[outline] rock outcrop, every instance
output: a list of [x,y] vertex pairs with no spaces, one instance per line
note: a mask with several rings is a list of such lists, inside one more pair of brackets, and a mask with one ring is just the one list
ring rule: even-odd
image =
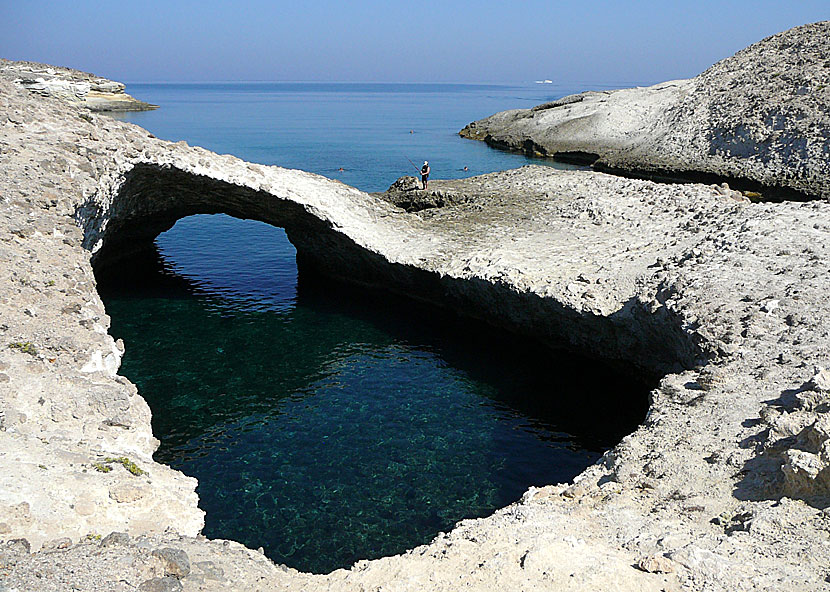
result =
[[461,136],[485,141],[494,146],[594,164],[597,169],[653,178],[668,177],[716,182],[725,181],[738,188],[759,192],[766,198],[830,198],[830,60],[830,20],[795,28],[769,37],[720,62],[693,79],[668,82],[650,87],[578,94],[529,109],[502,112],[468,125],[460,132]]
[[[0,590],[367,590],[548,589],[585,590],[829,590],[828,518],[830,306],[826,297],[830,270],[830,206],[825,202],[750,203],[725,187],[699,184],[669,185],[593,172],[531,167],[457,181],[432,181],[429,188],[453,201],[409,212],[379,198],[313,174],[253,164],[184,144],[160,141],[140,128],[23,89],[0,74],[0,456]],[[116,373],[125,345],[108,336],[109,320],[96,290],[93,265],[116,264],[121,253],[150,239],[181,216],[220,211],[284,226],[298,250],[298,265],[332,279],[386,289],[458,310],[549,344],[611,358],[635,371],[660,376],[645,423],[571,483],[531,488],[520,501],[487,518],[461,522],[454,530],[400,556],[368,561],[325,575],[300,574],[234,542],[205,540],[193,480],[154,461],[149,409],[133,385]]]
[[157,109],[158,106],[136,99],[125,92],[125,87],[123,83],[101,78],[89,73],[62,67],[58,67],[32,62],[0,59],[0,73],[7,78],[12,77],[15,83],[39,95],[53,97],[66,101],[83,105],[93,112],[122,111],[143,111]]

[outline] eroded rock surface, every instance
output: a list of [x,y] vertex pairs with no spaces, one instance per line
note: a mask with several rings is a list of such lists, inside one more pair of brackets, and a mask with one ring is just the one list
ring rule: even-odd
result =
[[693,79],[667,82],[646,88],[584,93],[528,109],[505,111],[467,125],[460,133],[465,137],[484,140],[493,146],[594,163],[597,168],[650,176],[671,176],[698,179],[724,178],[768,197],[830,197],[830,60],[830,20],[795,28],[769,37],[716,64]]
[[137,99],[126,93],[124,84],[73,69],[25,61],[11,61],[0,58],[0,71],[5,78],[11,78],[16,83],[34,93],[80,104],[95,112],[120,111],[143,111],[155,109],[159,107]]
[[[827,483],[830,344],[830,305],[826,299],[830,262],[830,207],[826,202],[750,204],[722,186],[661,184],[591,172],[530,167],[453,182],[432,181],[429,190],[459,196],[453,203],[412,212],[317,175],[254,164],[154,138],[145,131],[49,97],[39,97],[0,77],[0,416],[0,589],[9,590],[230,590],[494,590],[830,590],[830,522]],[[555,346],[601,355],[660,379],[645,423],[573,482],[530,489],[523,499],[486,519],[465,521],[427,546],[325,575],[300,574],[236,543],[203,539],[194,480],[151,460],[157,444],[150,430],[150,411],[135,387],[116,373],[125,345],[108,336],[109,320],[96,292],[92,264],[117,264],[119,251],[151,237],[181,216],[199,212],[226,212],[285,226],[303,266],[339,280],[380,287],[462,311]]]

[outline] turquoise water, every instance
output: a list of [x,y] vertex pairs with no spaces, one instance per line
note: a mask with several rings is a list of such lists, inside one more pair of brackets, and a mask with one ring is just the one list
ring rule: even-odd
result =
[[[647,389],[590,360],[549,353],[497,330],[389,295],[335,287],[298,273],[294,250],[282,229],[220,215],[187,217],[157,239],[155,249],[97,278],[116,335],[127,345],[121,373],[134,381],[152,408],[154,433],[163,442],[155,458],[199,479],[200,506],[207,511],[205,535],[238,540],[291,567],[320,573],[423,544],[464,518],[483,516],[519,498],[529,486],[568,481],[643,420]],[[163,105],[161,110],[127,116],[161,137],[189,142],[264,163],[296,166],[331,176],[332,163],[343,166],[351,177],[342,179],[366,190],[383,189],[404,172],[398,154],[408,152],[413,160],[429,157],[439,178],[518,166],[528,161],[520,155],[500,153],[453,135],[465,122],[514,101],[533,104],[551,98],[535,88],[380,85],[129,86],[134,96]]]

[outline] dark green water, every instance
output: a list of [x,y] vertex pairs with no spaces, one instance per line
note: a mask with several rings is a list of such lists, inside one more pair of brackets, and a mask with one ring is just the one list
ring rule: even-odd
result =
[[121,373],[135,382],[153,410],[153,429],[163,443],[155,458],[199,479],[200,506],[207,512],[205,535],[234,539],[254,548],[262,546],[271,559],[305,571],[327,572],[360,559],[398,553],[429,540],[463,518],[483,516],[519,498],[528,486],[568,481],[643,420],[646,389],[589,360],[543,352],[504,333],[387,295],[352,292],[297,276],[294,250],[281,229],[222,216],[196,216],[184,219],[157,240],[157,251],[99,277],[99,286],[113,321],[112,335],[123,338],[127,347]]
[[[263,547],[272,560],[303,570],[326,572],[362,559],[397,553],[426,542],[464,518],[483,516],[518,499],[529,486],[568,481],[638,424],[644,416],[647,390],[591,361],[549,354],[500,332],[388,296],[347,291],[297,276],[294,250],[281,229],[221,216],[188,217],[157,239],[157,253],[126,263],[99,281],[115,335],[127,343],[121,373],[136,383],[153,410],[153,432],[163,442],[155,458],[199,479],[200,506],[207,512],[205,534]],[[213,83],[188,85],[129,85],[135,96],[162,105],[157,111],[121,115],[163,138],[186,141],[257,162],[296,167],[334,177],[365,190],[384,190],[399,176],[413,172],[408,161],[430,160],[434,178],[457,178],[541,162],[457,137],[457,131],[470,121],[503,109],[532,106],[579,90],[549,85],[504,86],[379,84]]]

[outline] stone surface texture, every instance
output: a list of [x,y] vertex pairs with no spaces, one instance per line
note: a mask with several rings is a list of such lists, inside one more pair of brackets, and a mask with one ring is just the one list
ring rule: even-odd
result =
[[693,79],[667,82],[650,87],[585,93],[529,109],[505,111],[467,125],[460,135],[486,141],[494,146],[564,157],[577,155],[595,161],[598,168],[644,175],[673,175],[700,179],[710,176],[736,180],[749,189],[775,195],[782,191],[812,197],[830,198],[830,24],[829,20],[792,29],[765,39],[716,64]]
[[[0,590],[396,590],[794,590],[830,590],[830,395],[826,371],[830,363],[830,206],[826,201],[752,203],[718,185],[668,185],[588,171],[561,171],[535,166],[462,180],[430,182],[430,190],[445,196],[444,202],[408,212],[388,201],[309,173],[253,164],[184,144],[159,141],[144,130],[52,97],[37,96],[15,84],[18,74],[5,68],[0,74],[0,432]],[[599,355],[656,378],[646,421],[573,482],[532,488],[519,501],[487,518],[464,521],[426,546],[324,575],[300,574],[234,542],[204,539],[194,480],[154,461],[149,408],[133,385],[117,373],[125,346],[108,335],[109,320],[96,290],[93,265],[118,264],[119,255],[187,214],[221,211],[284,226],[298,250],[298,265],[338,279],[406,294],[472,315],[551,345]],[[814,27],[787,32],[786,38],[809,45]],[[145,473],[135,476],[116,458],[127,457]]]
[[80,104],[95,112],[118,111],[142,111],[155,109],[159,106],[138,100],[126,93],[124,84],[72,69],[25,61],[11,61],[0,58],[0,73],[7,77],[11,76],[15,83],[39,95],[55,97],[66,101]]

